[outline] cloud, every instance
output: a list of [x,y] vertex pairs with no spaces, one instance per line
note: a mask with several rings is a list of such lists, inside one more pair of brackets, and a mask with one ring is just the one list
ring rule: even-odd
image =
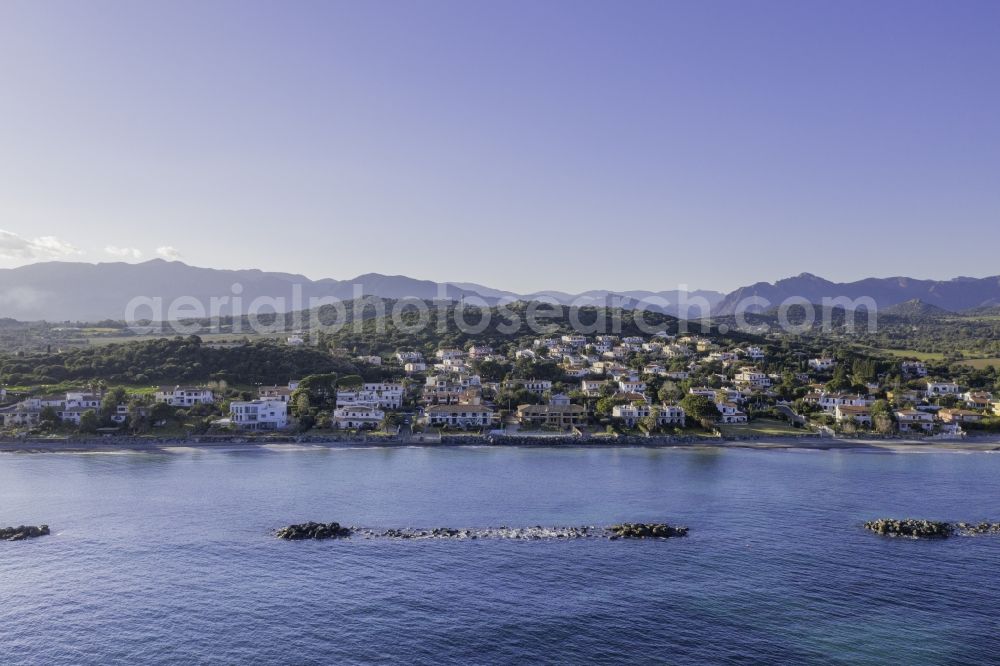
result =
[[180,252],[175,248],[171,246],[162,246],[155,249],[156,254],[165,259],[172,261],[179,260],[181,256]]
[[44,236],[32,239],[28,239],[9,231],[0,230],[0,258],[38,260],[47,260],[56,259],[83,254],[78,248],[53,236]]
[[140,259],[142,256],[142,251],[136,248],[122,247],[110,245],[104,248],[105,252],[110,255],[116,257],[123,258]]

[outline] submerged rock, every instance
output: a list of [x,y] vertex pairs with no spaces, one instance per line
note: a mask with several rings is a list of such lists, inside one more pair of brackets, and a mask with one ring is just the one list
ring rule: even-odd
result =
[[350,528],[342,526],[336,522],[326,523],[308,522],[301,524],[294,524],[277,530],[274,535],[278,538],[288,540],[323,539],[349,537],[353,533]]
[[32,526],[26,526],[22,525],[17,527],[0,528],[0,540],[13,541],[18,541],[47,535],[51,534],[48,525]]
[[305,524],[291,525],[278,530],[274,533],[278,538],[290,540],[319,539],[354,537],[370,539],[418,540],[423,539],[470,540],[482,539],[501,540],[563,540],[586,539],[661,538],[685,536],[689,528],[659,524],[648,524],[629,523],[606,527],[584,526],[552,526],[511,527],[453,528],[446,527],[426,528],[378,528],[341,526],[338,522],[326,524],[310,522]]
[[864,523],[864,527],[878,534],[888,536],[899,536],[913,538],[947,538],[955,531],[950,523],[937,521],[910,519],[893,519],[883,518]]
[[665,523],[624,523],[617,525],[613,525],[607,529],[611,532],[611,539],[628,538],[665,538],[686,536],[689,528],[680,526],[672,526]]
[[965,535],[990,534],[1000,534],[1000,523],[983,522],[977,523],[970,523],[960,522],[954,525],[958,531]]

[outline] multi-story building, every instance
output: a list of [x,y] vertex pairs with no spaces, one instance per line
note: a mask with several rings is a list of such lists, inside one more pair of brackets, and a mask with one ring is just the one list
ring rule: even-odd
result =
[[452,405],[434,405],[427,407],[424,411],[424,422],[430,426],[446,426],[464,428],[489,426],[494,420],[494,411],[490,407],[479,404],[454,404]]
[[155,394],[155,398],[156,402],[166,403],[175,407],[187,407],[199,404],[212,404],[214,401],[214,393],[211,389],[204,387],[178,386],[172,387],[160,387]]
[[355,406],[340,407],[334,410],[333,416],[333,420],[336,426],[342,428],[365,429],[370,429],[377,428],[381,423],[386,415],[383,411],[373,407],[361,405],[353,405]]
[[259,431],[280,430],[286,428],[288,424],[287,413],[287,402],[280,399],[259,399],[251,401],[235,401],[230,404],[230,418],[233,425],[244,430],[255,430]]

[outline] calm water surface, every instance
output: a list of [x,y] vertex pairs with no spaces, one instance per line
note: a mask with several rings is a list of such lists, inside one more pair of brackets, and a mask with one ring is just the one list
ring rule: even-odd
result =
[[[859,528],[864,519],[885,515],[957,520],[1000,519],[1000,455],[981,453],[887,453],[720,450],[416,448],[398,449],[188,451],[160,454],[0,454],[0,525],[49,523],[55,536],[0,546],[0,662],[50,664],[167,663],[541,663],[592,662],[621,663],[885,663],[976,664],[1000,662],[1000,537],[957,538],[931,542],[879,538]],[[377,527],[462,527],[607,524],[619,521],[665,520],[690,526],[689,538],[651,542],[450,540],[282,542],[268,535],[277,526],[311,519]]]

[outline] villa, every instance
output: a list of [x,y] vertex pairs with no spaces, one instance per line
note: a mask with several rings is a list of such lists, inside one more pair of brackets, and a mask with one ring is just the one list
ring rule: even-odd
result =
[[230,419],[234,426],[245,430],[280,430],[286,428],[288,423],[287,414],[287,402],[280,399],[260,399],[251,401],[235,401],[230,404]]

